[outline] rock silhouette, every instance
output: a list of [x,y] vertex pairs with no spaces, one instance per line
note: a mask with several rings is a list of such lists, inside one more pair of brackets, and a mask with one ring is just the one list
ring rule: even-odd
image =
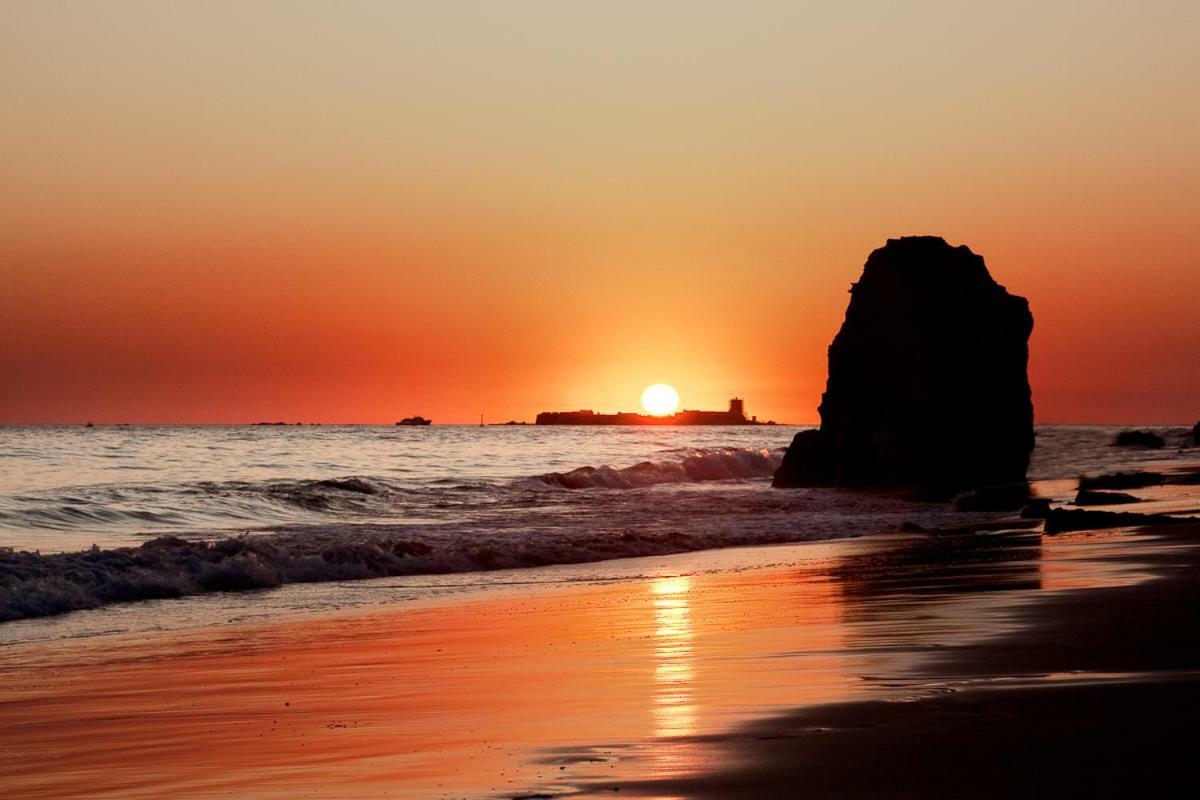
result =
[[1028,342],[1033,322],[1026,299],[1012,295],[991,277],[982,258],[964,246],[953,247],[937,236],[893,238],[869,256],[860,279],[853,287],[844,323],[830,346],[827,386],[820,406],[821,430],[798,433],[775,476],[774,486],[918,486],[947,491],[1023,481],[1034,442],[1032,396],[1027,376]]
[[1028,483],[1023,481],[1018,483],[983,486],[968,491],[955,498],[955,509],[961,511],[1012,511],[1022,509],[1030,500],[1031,491]]
[[1200,420],[1195,425],[1192,430],[1193,444],[1196,446],[1200,446]]
[[1080,506],[1109,505],[1138,503],[1141,499],[1128,493],[1080,489],[1074,500],[1074,504]]
[[1165,440],[1159,435],[1151,431],[1139,430],[1129,430],[1119,432],[1114,441],[1114,446],[1127,447],[1141,447],[1157,449],[1165,446]]
[[1197,523],[1200,518],[1171,516],[1167,514],[1155,514],[1077,509],[1056,509],[1049,510],[1044,526],[1044,533],[1051,534],[1081,530],[1095,530],[1107,528],[1180,524]]
[[1167,482],[1165,474],[1146,471],[1139,472],[1115,473],[1089,477],[1081,476],[1078,483],[1079,490],[1099,490],[1132,489],[1163,485]]

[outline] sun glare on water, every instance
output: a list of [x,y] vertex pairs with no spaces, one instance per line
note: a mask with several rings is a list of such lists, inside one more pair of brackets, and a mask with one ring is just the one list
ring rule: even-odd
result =
[[642,395],[642,404],[645,410],[652,415],[663,416],[673,413],[679,406],[679,396],[676,390],[667,384],[655,384],[646,388]]

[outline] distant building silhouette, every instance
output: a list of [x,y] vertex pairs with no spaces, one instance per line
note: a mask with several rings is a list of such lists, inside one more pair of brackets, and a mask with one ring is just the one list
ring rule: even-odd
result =
[[728,411],[683,410],[671,415],[658,416],[628,412],[620,412],[613,414],[598,414],[591,410],[584,410],[560,412],[540,412],[536,418],[536,424],[541,425],[729,425],[772,424],[774,423],[759,423],[755,417],[747,418],[744,412],[744,401],[737,397],[730,399]]

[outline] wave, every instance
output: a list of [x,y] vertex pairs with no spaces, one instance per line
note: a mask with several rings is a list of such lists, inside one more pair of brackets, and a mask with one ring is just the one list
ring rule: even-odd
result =
[[[782,457],[783,449],[698,448],[671,452],[669,457],[625,467],[586,467],[510,481],[491,482],[443,476],[418,484],[368,476],[299,480],[201,482],[182,486],[92,487],[60,495],[50,509],[64,525],[86,525],[109,520],[129,526],[131,519],[150,510],[144,534],[158,536],[140,546],[45,554],[0,549],[0,621],[46,616],[120,602],[272,588],[286,584],[511,569],[661,555],[716,548],[829,539],[902,529],[908,522],[927,528],[955,527],[996,516],[954,511],[952,505],[924,503],[893,494],[816,489],[776,492],[764,486]],[[197,524],[197,520],[252,521],[237,532]],[[156,528],[172,525],[171,536]]]
[[204,482],[181,485],[125,484],[78,487],[47,495],[10,497],[0,508],[0,524],[18,528],[69,530],[115,527],[139,529],[158,529],[256,524],[288,521],[304,514],[368,516],[383,514],[395,507],[404,490],[372,478],[348,477],[318,480],[299,480]]
[[506,503],[432,522],[296,524],[223,537],[199,534],[158,537],[140,546],[53,554],[0,551],[0,621],[46,616],[118,602],[270,588],[286,584],[401,576],[474,572],[590,562],[719,548],[839,538],[900,529],[910,522],[927,528],[952,527],[991,516],[953,511],[952,505],[920,503],[893,495],[820,490],[771,491],[759,484],[735,483],[718,492],[667,492],[650,502],[639,492],[539,492],[524,492],[528,506]]
[[296,582],[342,580],[400,574],[398,568],[406,557],[428,552],[428,546],[392,539],[334,545],[314,550],[264,536],[227,538],[216,541],[192,541],[165,535],[138,547],[49,555],[0,552],[0,621],[51,615],[125,601],[178,597],[206,592],[263,589]]
[[261,482],[229,482],[197,484],[194,491],[213,498],[253,499],[285,507],[307,511],[340,514],[372,514],[385,509],[410,493],[405,488],[379,478],[356,476],[313,480],[277,480]]
[[667,483],[679,483],[771,477],[781,462],[785,448],[773,450],[740,448],[700,449],[671,451],[683,457],[675,460],[659,461],[647,461],[628,467],[583,467],[567,472],[553,472],[538,476],[537,480],[548,485],[571,489],[603,488],[608,489],[632,489]]
[[770,478],[782,457],[783,450],[723,449],[682,449],[673,453],[674,458],[626,467],[586,467],[513,481],[491,482],[444,477],[403,484],[393,479],[357,475],[319,479],[280,479],[261,481],[208,481],[178,485],[132,483],[76,487],[54,493],[7,498],[0,502],[0,527],[69,531],[114,528],[160,531],[212,528],[224,529],[317,519],[373,520],[380,521],[496,503],[524,501],[530,489],[634,489],[659,484],[761,478]]

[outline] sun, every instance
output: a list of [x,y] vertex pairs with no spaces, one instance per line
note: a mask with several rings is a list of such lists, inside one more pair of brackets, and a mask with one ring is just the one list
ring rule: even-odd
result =
[[679,405],[679,396],[677,391],[669,385],[663,384],[654,384],[644,390],[641,400],[644,409],[651,414],[657,416],[664,416],[673,413]]

